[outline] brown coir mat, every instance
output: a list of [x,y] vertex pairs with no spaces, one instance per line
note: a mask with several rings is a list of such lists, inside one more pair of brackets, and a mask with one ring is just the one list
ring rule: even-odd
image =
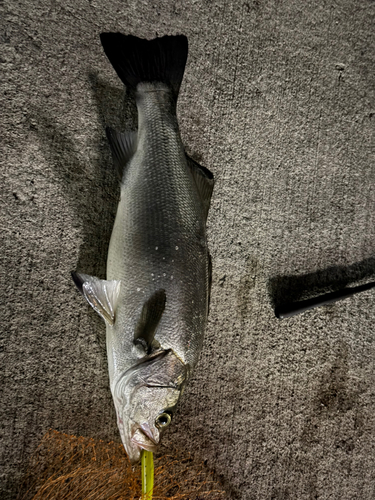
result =
[[[139,500],[141,496],[140,466],[132,467],[121,444],[65,434],[51,429],[44,437],[31,459],[16,500]],[[155,459],[155,484],[153,500],[218,500],[224,498],[224,492],[216,482],[212,479],[212,475],[203,464],[177,452],[172,455],[164,455]]]

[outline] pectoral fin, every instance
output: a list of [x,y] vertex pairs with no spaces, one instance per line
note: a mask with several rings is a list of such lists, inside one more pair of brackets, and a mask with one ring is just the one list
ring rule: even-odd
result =
[[93,308],[109,325],[113,325],[115,320],[115,314],[117,302],[120,290],[120,281],[114,280],[110,281],[104,280],[81,273],[72,272],[72,277],[77,287],[88,302]]
[[136,327],[134,335],[134,344],[138,345],[139,344],[143,346],[146,352],[150,352],[152,350],[152,346],[156,329],[159,323],[165,308],[166,298],[166,294],[164,289],[159,289],[144,303],[139,321]]
[[214,178],[212,173],[206,168],[200,165],[187,155],[186,156],[188,164],[196,185],[201,200],[205,218],[206,220],[208,213],[212,194],[214,186]]

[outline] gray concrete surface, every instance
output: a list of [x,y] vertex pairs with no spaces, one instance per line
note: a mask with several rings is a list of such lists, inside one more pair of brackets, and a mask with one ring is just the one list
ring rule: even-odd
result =
[[374,291],[288,320],[275,319],[273,306],[284,301],[372,280],[375,273],[374,59],[375,3],[369,0],[326,0],[184,1],[6,0],[2,8],[1,61],[2,73],[1,260],[1,499],[14,498],[23,467],[47,428],[98,438],[119,440],[108,383],[102,320],[82,301],[69,276],[74,268],[104,278],[106,254],[118,193],[104,131],[105,124],[125,128],[135,125],[135,108],[102,52],[98,36],[101,31],[119,31],[143,37],[181,33],[188,35],[190,52],[178,108],[182,136],[188,152],[216,175],[216,186],[208,222],[214,274],[209,324],[201,361],[163,446],[177,446],[193,453],[218,475],[232,500],[311,499],[368,500],[375,498]]

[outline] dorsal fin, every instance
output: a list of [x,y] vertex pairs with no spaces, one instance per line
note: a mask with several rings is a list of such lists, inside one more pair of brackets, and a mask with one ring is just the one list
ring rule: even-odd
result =
[[208,252],[208,299],[207,314],[209,314],[211,297],[212,277],[212,259],[210,254]]
[[120,281],[114,280],[109,281],[81,273],[72,272],[72,277],[78,289],[93,308],[109,325],[113,325],[115,320],[115,314],[117,302],[120,290]]
[[123,174],[126,165],[134,154],[137,148],[137,132],[135,131],[119,132],[107,126],[106,131],[107,138],[110,145],[111,150],[114,163],[118,174],[121,181]]
[[206,220],[208,213],[212,194],[214,186],[214,177],[212,173],[206,168],[200,165],[196,162],[190,157],[186,154],[187,161],[195,182],[202,204],[203,209],[205,218]]
[[166,294],[164,289],[159,289],[144,303],[140,317],[134,333],[134,344],[143,346],[146,352],[150,353],[152,346],[156,329],[159,323],[165,308],[166,298]]

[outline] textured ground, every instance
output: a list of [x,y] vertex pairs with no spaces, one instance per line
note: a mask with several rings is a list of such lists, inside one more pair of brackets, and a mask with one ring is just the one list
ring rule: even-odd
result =
[[194,453],[218,474],[231,499],[253,500],[310,499],[372,500],[375,496],[374,291],[283,321],[274,318],[274,305],[290,299],[375,279],[375,142],[374,61],[375,3],[369,0],[315,1],[284,0],[227,1],[65,0],[6,0],[1,15],[1,64],[3,76],[1,147],[1,317],[1,499],[13,499],[26,460],[48,428],[96,438],[119,440],[108,384],[103,323],[76,292],[69,274],[75,268],[104,278],[106,254],[118,194],[103,126],[134,127],[136,110],[103,53],[98,36],[101,31],[119,31],[143,37],[181,33],[189,37],[190,52],[178,107],[182,138],[189,153],[216,175],[216,185],[208,223],[214,273],[209,324],[200,363],[164,444],[177,445]]

